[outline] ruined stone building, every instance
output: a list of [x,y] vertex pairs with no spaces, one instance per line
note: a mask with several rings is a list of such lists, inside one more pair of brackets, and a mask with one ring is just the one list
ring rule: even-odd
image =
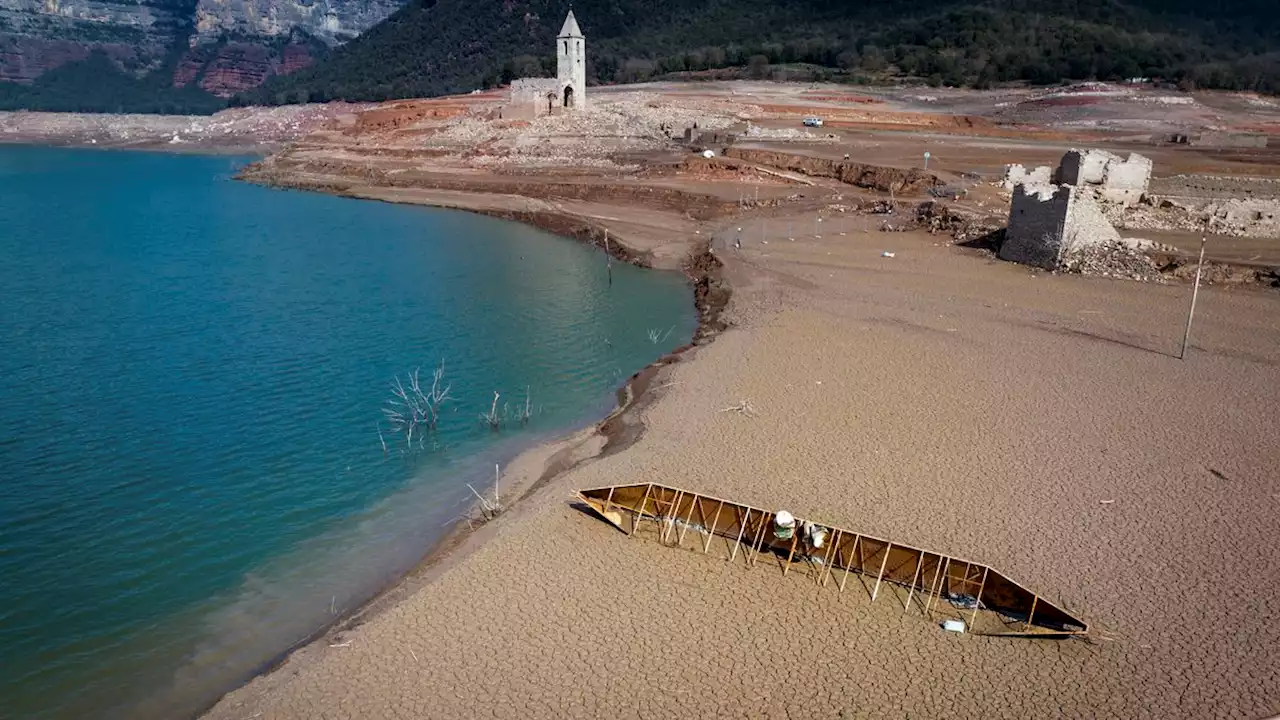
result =
[[1127,159],[1103,150],[1073,150],[1066,152],[1056,169],[1043,166],[1028,170],[1020,165],[1007,165],[1004,178],[1005,187],[1013,191],[1006,235],[999,254],[1003,259],[1053,270],[1065,267],[1086,250],[1121,241],[1120,235],[1105,215],[1099,201],[1129,206],[1138,203],[1149,187],[1152,165],[1151,160],[1134,152]]
[[526,78],[513,81],[510,88],[509,102],[503,113],[504,117],[530,119],[560,112],[580,109],[586,106],[585,39],[571,9],[556,40],[557,74],[556,78]]
[[1120,235],[1102,212],[1089,189],[1071,185],[1020,185],[1016,187],[1012,198],[1008,226],[999,254],[1002,259],[1052,270],[1068,265],[1073,256],[1089,248],[1119,241]]
[[1021,184],[1036,186],[1058,184],[1092,189],[1100,199],[1128,207],[1136,204],[1148,190],[1152,168],[1151,159],[1133,152],[1127,159],[1106,151],[1097,149],[1081,150],[1072,149],[1065,154],[1056,168],[1042,166],[1029,170],[1020,165],[1005,166],[1004,187],[1011,191]]
[[1127,159],[1103,150],[1078,150],[1072,149],[1065,154],[1055,174],[1056,183],[1074,186],[1094,186],[1099,196],[1105,200],[1127,206],[1135,205],[1148,190],[1152,168],[1151,159],[1133,152]]

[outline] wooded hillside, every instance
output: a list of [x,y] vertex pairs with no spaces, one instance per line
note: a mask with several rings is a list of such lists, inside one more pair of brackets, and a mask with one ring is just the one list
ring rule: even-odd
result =
[[[588,41],[588,80],[594,83],[642,81],[670,73],[736,67],[763,75],[770,64],[801,62],[817,66],[834,79],[915,76],[937,84],[982,86],[1016,80],[1047,84],[1069,79],[1158,77],[1192,86],[1280,92],[1280,23],[1271,0],[1241,0],[1219,4],[1174,0],[922,0],[910,3],[883,0],[575,0],[574,9]],[[568,5],[554,0],[417,0],[314,67],[269,83],[236,102],[272,104],[339,99],[372,100],[457,93],[554,71],[553,42]]]

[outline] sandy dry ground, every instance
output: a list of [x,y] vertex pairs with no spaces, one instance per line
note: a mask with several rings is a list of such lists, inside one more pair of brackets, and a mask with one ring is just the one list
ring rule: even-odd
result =
[[[372,199],[459,207],[518,219],[596,243],[606,229],[640,262],[675,270],[713,232],[732,288],[731,329],[659,370],[637,412],[646,430],[638,443],[615,453],[592,431],[521,457],[502,480],[528,497],[378,601],[351,626],[295,653],[281,668],[226,696],[209,718],[700,717],[1260,717],[1280,711],[1280,473],[1280,294],[1257,287],[1204,289],[1190,358],[1176,360],[1189,290],[1184,284],[1157,285],[1033,272],[951,244],[941,234],[871,232],[883,219],[834,209],[887,198],[819,174],[804,178],[756,163],[707,162],[672,140],[690,126],[743,133],[737,146],[836,162],[846,154],[885,177],[921,166],[925,150],[940,181],[970,191],[952,206],[997,221],[1008,213],[1008,198],[991,185],[1006,163],[1053,164],[1073,145],[1150,154],[1160,178],[1189,173],[1231,177],[1276,176],[1280,152],[1173,147],[1160,140],[1168,131],[1245,130],[1280,133],[1280,102],[1245,94],[1184,94],[1109,86],[987,92],[738,83],[667,84],[595,89],[589,113],[526,122],[501,119],[501,92],[377,105],[230,110],[210,118],[0,114],[0,141],[210,150],[299,141],[250,174],[255,180]],[[1091,623],[1091,641],[1033,641],[946,634],[885,593],[873,604],[860,586],[818,588],[803,576],[625,537],[570,504],[574,488],[649,481],[675,485],[989,563]],[[1209,257],[1280,265],[1280,239],[1220,238]],[[801,117],[817,114],[829,121],[817,134],[799,126]],[[719,412],[747,399],[760,417]],[[1195,232],[1160,237],[1192,248]],[[930,199],[922,192],[898,199],[901,208]]]
[[[1189,291],[1184,284],[1153,285],[1033,272],[951,244],[945,234],[875,232],[883,217],[841,213],[839,208],[885,197],[820,175],[797,179],[753,163],[693,163],[662,134],[702,116],[704,131],[749,119],[760,131],[738,145],[833,161],[848,153],[888,178],[930,149],[940,180],[970,189],[957,208],[999,218],[1008,201],[988,183],[1005,162],[1052,162],[1112,117],[1197,122],[1212,110],[1252,124],[1274,112],[1241,95],[1167,104],[1151,94],[1102,94],[1097,104],[1061,104],[1055,94],[1014,93],[1000,112],[973,94],[846,96],[821,88],[741,84],[601,89],[601,105],[583,122],[561,117],[524,125],[501,120],[486,97],[396,103],[315,134],[250,174],[258,180],[390,201],[444,205],[509,216],[597,243],[605,227],[646,263],[674,269],[711,234],[733,292],[730,329],[657,372],[637,413],[646,431],[636,444],[614,453],[592,432],[522,458],[502,482],[528,489],[527,497],[345,628],[293,655],[280,669],[223,698],[209,717],[1013,717],[1260,717],[1280,710],[1280,557],[1270,551],[1280,533],[1280,294],[1254,287],[1203,290],[1191,357],[1176,359]],[[985,562],[1091,623],[1090,641],[1003,640],[945,633],[886,594],[873,604],[860,586],[818,588],[805,576],[628,538],[571,505],[574,488],[650,481],[679,486]],[[1104,146],[1153,154],[1159,172],[1257,176],[1268,155],[1158,146],[1112,133]],[[796,137],[800,115],[828,115],[832,137]],[[1253,240],[1248,248],[1222,243],[1216,252],[1279,257],[1280,242]],[[746,399],[760,417],[720,412]]]
[[[735,291],[730,314],[737,325],[660,373],[639,443],[560,475],[485,530],[493,536],[391,609],[291,658],[282,668],[225,697],[209,718],[632,717],[1262,717],[1280,709],[1280,556],[1273,551],[1280,533],[1280,296],[1251,289],[1203,290],[1192,354],[1176,360],[1188,289],[1031,272],[913,233],[755,239],[748,225],[742,252],[717,241]],[[855,583],[843,594],[762,562],[755,568],[626,536],[570,505],[575,488],[649,481],[676,485],[976,559],[1053,598],[1091,623],[1093,641],[1035,641],[946,634],[883,593],[876,603]],[[755,418],[718,411],[746,399],[761,413]]]
[[358,104],[332,103],[264,108],[231,108],[209,116],[31,112],[0,112],[0,143],[82,146],[102,148],[163,150],[167,152],[263,154],[274,151],[324,126],[341,121],[367,106]]
[[[952,91],[895,90],[815,85],[735,82],[690,84],[663,83],[595,89],[586,111],[522,121],[509,116],[502,92],[423,100],[396,101],[344,113],[249,174],[261,182],[316,188],[368,197],[396,197],[509,214],[536,203],[538,212],[581,216],[599,233],[608,225],[634,248],[647,241],[630,225],[663,226],[678,245],[695,224],[725,216],[745,196],[789,211],[842,202],[868,188],[853,188],[833,173],[844,159],[875,170],[881,192],[904,173],[936,179],[952,206],[1001,222],[1007,217],[1010,193],[995,187],[1008,163],[1055,165],[1068,148],[1094,146],[1121,153],[1138,151],[1154,159],[1153,194],[1139,221],[1124,225],[1127,236],[1162,242],[1193,254],[1209,215],[1195,197],[1258,199],[1262,190],[1273,194],[1273,175],[1280,170],[1280,134],[1264,149],[1228,149],[1169,144],[1162,130],[1252,127],[1280,119],[1280,103],[1242,94],[1190,94],[1108,85],[1086,85],[1048,90]],[[1271,221],[1244,233],[1216,225],[1207,258],[1267,270],[1280,264],[1280,240]],[[897,197],[917,203],[929,198],[922,183],[909,188],[898,182]],[[1120,117],[1138,122],[1147,132],[1119,131],[1099,119]],[[1158,209],[1166,188],[1178,189],[1179,209]],[[649,258],[663,267],[680,263],[679,251]],[[800,121],[811,114],[827,118],[825,128],[805,128]],[[692,151],[705,149],[734,156],[705,161]],[[666,216],[657,224],[644,215],[653,211]],[[1280,208],[1272,197],[1263,215]]]

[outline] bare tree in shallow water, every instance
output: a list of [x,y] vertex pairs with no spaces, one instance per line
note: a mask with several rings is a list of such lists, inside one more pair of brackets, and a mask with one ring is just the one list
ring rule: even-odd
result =
[[[444,361],[433,371],[431,387],[424,389],[420,379],[420,368],[416,368],[403,380],[397,375],[391,385],[391,396],[381,411],[392,433],[404,436],[406,449],[427,450],[427,437],[438,429],[442,405],[454,399],[451,393],[452,384],[444,381]],[[499,406],[500,393],[495,390],[489,411],[478,414],[481,423],[493,432],[500,432],[505,425],[516,422],[523,426],[528,424],[536,412],[532,404],[531,386],[526,386],[526,395],[523,403],[512,408],[509,402]],[[390,454],[390,447],[383,432],[383,426],[381,422],[376,427],[384,455]],[[431,449],[439,449],[433,440]]]
[[651,343],[655,345],[666,341],[666,340],[674,329],[673,325],[664,335],[660,329],[648,329],[648,337]]
[[488,427],[491,431],[498,432],[506,425],[513,421],[519,422],[521,426],[528,424],[534,414],[531,399],[531,387],[526,385],[526,397],[523,406],[517,405],[513,410],[509,403],[504,403],[500,409],[497,403],[501,395],[495,390],[490,410],[486,413],[481,413],[479,417],[482,424]]
[[500,430],[504,419],[503,414],[498,413],[498,401],[501,395],[495,390],[491,407],[488,413],[482,413],[480,416],[481,421],[489,427],[489,429],[496,432]]
[[[428,391],[422,388],[420,380],[420,367],[407,376],[408,386],[397,376],[391,385],[392,397],[383,409],[383,413],[393,432],[404,435],[407,447],[413,447],[414,436],[418,436],[419,448],[423,447],[426,433],[436,430],[441,406],[451,399],[451,383],[444,383],[444,360],[432,374],[432,382]],[[379,426],[379,435],[385,454],[388,450]]]

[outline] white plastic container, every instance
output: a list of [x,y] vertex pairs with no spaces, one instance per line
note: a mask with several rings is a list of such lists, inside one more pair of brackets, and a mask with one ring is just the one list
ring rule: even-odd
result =
[[947,620],[943,622],[942,627],[945,631],[960,633],[964,633],[966,629],[966,623],[962,620]]

